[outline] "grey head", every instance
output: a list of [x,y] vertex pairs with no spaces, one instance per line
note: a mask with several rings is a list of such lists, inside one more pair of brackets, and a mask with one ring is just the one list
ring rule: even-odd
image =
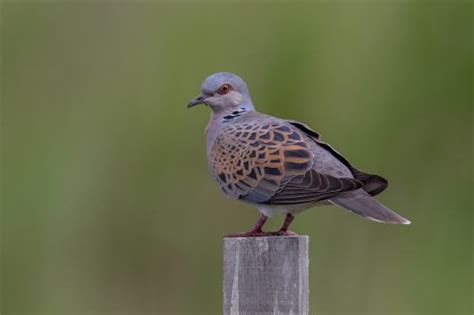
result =
[[242,108],[246,110],[250,110],[254,109],[246,83],[238,76],[232,73],[226,72],[220,72],[211,75],[205,79],[201,86],[201,94],[189,102],[188,108],[200,104],[204,104],[210,107],[216,113],[224,113],[235,110],[237,108]]

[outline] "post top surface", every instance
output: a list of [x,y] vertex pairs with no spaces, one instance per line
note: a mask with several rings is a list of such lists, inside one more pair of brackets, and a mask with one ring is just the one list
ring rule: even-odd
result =
[[309,236],[307,235],[294,235],[290,236],[271,236],[251,237],[223,237],[224,241],[233,241],[231,240],[240,241],[248,241],[252,240],[256,241],[260,240],[264,240],[268,241],[273,240],[289,240],[300,239],[309,240]]

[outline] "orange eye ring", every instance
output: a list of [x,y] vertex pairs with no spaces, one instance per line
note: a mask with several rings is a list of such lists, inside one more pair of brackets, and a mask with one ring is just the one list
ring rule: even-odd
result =
[[233,88],[228,84],[224,84],[219,88],[218,93],[222,95],[226,94]]

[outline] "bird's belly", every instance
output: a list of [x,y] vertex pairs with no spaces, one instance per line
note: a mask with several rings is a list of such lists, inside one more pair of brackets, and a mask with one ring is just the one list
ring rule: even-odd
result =
[[313,207],[330,203],[323,201],[321,202],[317,202],[307,203],[288,205],[266,205],[260,204],[256,206],[260,212],[268,217],[271,217],[277,214],[288,214],[286,213],[296,214]]

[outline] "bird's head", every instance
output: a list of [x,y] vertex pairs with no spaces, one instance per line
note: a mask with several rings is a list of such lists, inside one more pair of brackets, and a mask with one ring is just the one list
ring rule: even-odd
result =
[[204,80],[201,87],[201,94],[199,95],[188,103],[188,108],[192,107],[199,104],[204,104],[210,106],[215,113],[223,113],[234,110],[239,107],[249,109],[253,109],[254,107],[252,103],[246,83],[241,78],[234,74],[227,72],[220,72],[211,75]]

